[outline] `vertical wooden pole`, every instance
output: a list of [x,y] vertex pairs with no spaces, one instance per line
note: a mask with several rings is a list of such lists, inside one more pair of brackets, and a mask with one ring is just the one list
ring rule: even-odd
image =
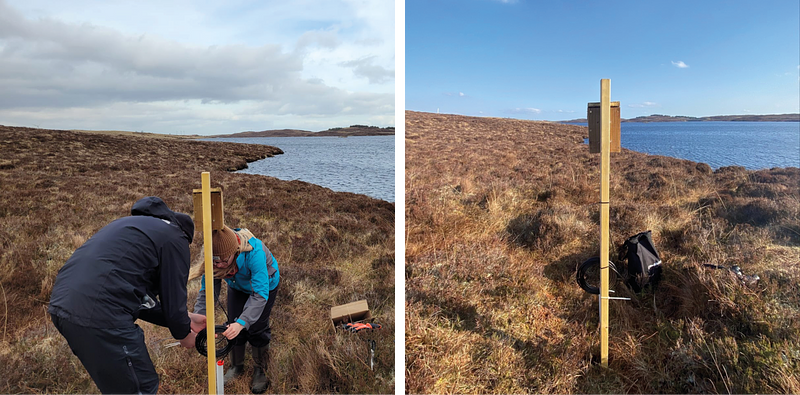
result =
[[600,308],[601,365],[608,368],[608,351],[609,289],[609,201],[610,155],[610,128],[611,124],[610,103],[610,79],[601,79],[601,106],[600,110],[601,118],[601,178],[600,223],[600,251],[601,283],[599,300]]
[[202,189],[203,230],[204,242],[204,253],[206,312],[206,322],[208,369],[208,382],[209,394],[216,394],[216,349],[215,344],[214,291],[212,257],[212,226],[211,209],[210,172],[203,172],[201,175]]

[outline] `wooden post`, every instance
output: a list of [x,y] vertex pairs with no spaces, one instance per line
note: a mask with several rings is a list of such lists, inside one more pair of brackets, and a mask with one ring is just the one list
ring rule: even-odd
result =
[[201,175],[202,189],[202,207],[204,246],[205,290],[206,304],[206,324],[208,368],[208,382],[209,394],[216,394],[216,375],[216,360],[214,304],[214,294],[213,273],[212,256],[213,252],[212,247],[212,230],[210,172],[203,172]]
[[599,299],[600,309],[601,366],[608,367],[608,353],[609,287],[609,189],[610,167],[610,135],[611,123],[610,100],[610,79],[601,79],[601,153],[601,174],[600,219],[600,295]]

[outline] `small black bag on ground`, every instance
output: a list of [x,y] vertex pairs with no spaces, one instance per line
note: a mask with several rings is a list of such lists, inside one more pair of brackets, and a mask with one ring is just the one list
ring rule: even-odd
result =
[[652,240],[651,231],[648,231],[640,233],[627,239],[620,248],[619,257],[620,260],[627,259],[627,268],[628,270],[626,283],[630,288],[636,292],[640,292],[647,285],[656,285],[660,279],[662,270],[661,264],[661,260]]

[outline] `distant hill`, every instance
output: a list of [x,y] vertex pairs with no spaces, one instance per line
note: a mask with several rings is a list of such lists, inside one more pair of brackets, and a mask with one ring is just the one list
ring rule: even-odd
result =
[[382,136],[395,134],[395,127],[390,127],[382,128],[374,126],[356,125],[342,128],[332,128],[324,131],[314,132],[302,130],[288,129],[257,131],[251,131],[222,135],[206,136],[209,137],[241,138],[262,137],[336,137],[359,136]]
[[692,122],[715,121],[736,121],[759,122],[800,122],[800,114],[778,114],[756,115],[727,115],[700,117],[678,116],[672,116],[655,114],[648,116],[642,116],[630,119],[623,120],[623,122]]
[[208,137],[234,137],[238,138],[261,137],[297,137],[306,136],[314,133],[310,131],[299,130],[293,129],[279,129],[277,130],[253,131],[249,131],[230,134],[223,135],[219,135],[207,136]]
[[[651,122],[694,122],[717,121],[736,121],[759,122],[800,122],[800,113],[795,114],[778,114],[756,115],[727,115],[700,117],[680,116],[672,116],[657,114],[646,116],[642,116],[630,119],[622,119],[621,122],[640,122],[644,123]],[[587,118],[582,118],[568,121],[564,121],[561,123],[587,123]]]

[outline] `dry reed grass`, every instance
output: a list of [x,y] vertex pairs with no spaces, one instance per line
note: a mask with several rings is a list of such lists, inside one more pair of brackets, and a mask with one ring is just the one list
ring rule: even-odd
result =
[[[589,135],[585,127],[508,119],[479,118],[408,111],[406,115],[406,389],[411,393],[707,393],[800,392],[800,238],[800,168],[749,171],[735,166],[714,171],[706,164],[627,151],[611,155],[611,251],[630,235],[650,229],[665,263],[664,278],[659,286],[636,296],[618,282],[616,296],[631,296],[632,302],[611,302],[610,369],[599,368],[598,308],[596,298],[583,292],[575,282],[576,266],[599,252],[599,155],[591,155],[582,141]],[[745,273],[762,277],[757,287],[744,287],[731,272],[703,268],[702,264],[739,265]]]
[[[131,205],[142,196],[160,195],[173,210],[192,213],[191,189],[200,188],[200,172],[211,171],[212,186],[223,187],[226,219],[229,225],[249,228],[273,251],[281,266],[282,281],[272,315],[273,337],[269,374],[272,380],[271,393],[391,393],[394,388],[394,269],[394,204],[359,195],[340,193],[299,181],[288,182],[262,176],[229,173],[247,166],[248,162],[281,153],[279,149],[268,146],[136,137],[0,126],[0,280],[2,287],[0,309],[0,393],[97,393],[97,388],[50,321],[46,309],[55,276],[71,253],[105,224],[129,213]],[[205,360],[193,350],[161,347],[171,338],[167,329],[141,322],[155,367],[161,378],[160,393],[201,393],[207,390]],[[330,306],[367,298],[374,317],[381,319],[385,329],[372,334],[378,346],[374,373],[367,365],[368,348],[362,336],[337,333],[327,319]],[[227,391],[240,394],[249,391],[250,371]],[[191,249],[193,260],[199,255],[203,238],[198,231]],[[189,284],[189,305],[193,304],[200,283],[198,279]],[[218,308],[216,315],[220,323],[225,315]],[[253,366],[249,350],[245,366]]]

